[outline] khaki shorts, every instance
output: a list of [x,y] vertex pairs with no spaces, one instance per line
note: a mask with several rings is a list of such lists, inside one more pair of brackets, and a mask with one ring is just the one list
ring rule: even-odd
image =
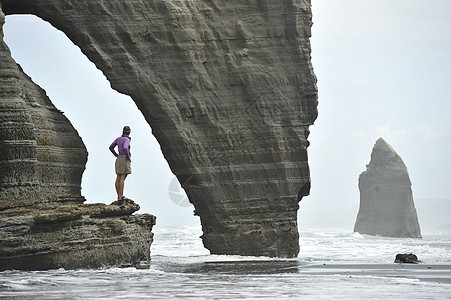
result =
[[132,173],[131,168],[131,163],[129,159],[125,157],[118,157],[116,160],[115,164],[115,168],[116,174],[130,174]]

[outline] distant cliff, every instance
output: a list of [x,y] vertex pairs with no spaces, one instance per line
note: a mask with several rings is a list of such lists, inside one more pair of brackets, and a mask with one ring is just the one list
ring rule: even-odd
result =
[[[76,0],[2,0],[5,14],[32,14],[40,17],[65,33],[106,76],[115,90],[130,95],[150,125],[172,170],[182,185],[201,220],[204,246],[216,254],[262,255],[285,257],[295,257],[299,250],[297,219],[298,202],[310,192],[310,178],[307,155],[309,128],[317,117],[317,96],[316,79],[312,69],[310,53],[311,5],[310,0],[252,1],[186,0],[170,1],[114,0],[108,1]],[[77,164],[83,165],[84,157],[79,157]]]
[[393,149],[393,148],[381,138],[376,141],[371,156],[371,160],[366,169],[359,177],[360,201],[360,208],[355,225],[354,231],[365,234],[393,237],[402,237],[421,238],[421,234],[411,188],[411,183],[407,169],[401,158]]

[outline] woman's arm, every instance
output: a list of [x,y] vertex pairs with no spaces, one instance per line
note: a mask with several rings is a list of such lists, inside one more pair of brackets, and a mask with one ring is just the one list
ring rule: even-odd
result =
[[113,154],[115,157],[118,157],[118,152],[117,154],[114,148],[116,147],[117,143],[117,138],[109,147],[109,149]]

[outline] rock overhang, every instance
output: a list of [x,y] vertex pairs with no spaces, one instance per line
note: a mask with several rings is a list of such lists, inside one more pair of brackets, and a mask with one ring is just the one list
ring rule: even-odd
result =
[[9,14],[27,13],[37,15],[65,33],[106,76],[115,90],[131,96],[151,126],[171,169],[182,183],[201,220],[204,244],[213,253],[294,257],[299,250],[297,222],[298,201],[309,192],[310,178],[307,158],[308,128],[317,117],[317,95],[316,80],[310,61],[310,36],[311,18],[310,1],[283,1],[275,3],[202,1],[83,1],[46,0],[37,2],[3,0],[3,10]]

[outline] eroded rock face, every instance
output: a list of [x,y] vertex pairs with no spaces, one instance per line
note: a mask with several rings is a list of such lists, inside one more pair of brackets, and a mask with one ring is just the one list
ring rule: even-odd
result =
[[139,267],[142,261],[148,263],[150,259],[150,246],[153,241],[152,227],[155,223],[155,217],[149,214],[135,215],[130,215],[139,209],[139,205],[131,201],[116,201],[109,205],[101,204],[88,204],[43,202],[27,208],[20,208],[5,210],[0,213],[0,271],[10,269],[33,270],[43,270],[61,268],[69,269],[92,268],[127,265]]
[[310,43],[311,13],[309,0],[258,1],[180,0],[173,1],[159,0],[153,1],[131,0],[122,1],[64,0],[2,0],[4,11],[8,14],[24,13],[37,15],[65,33],[106,76],[115,90],[131,96],[151,127],[172,170],[181,183],[201,220],[204,245],[214,254],[260,255],[290,257],[296,256],[299,250],[297,220],[298,201],[310,191],[310,179],[307,157],[309,127],[317,117],[317,96],[316,81],[310,61]]
[[30,205],[45,200],[57,201],[74,200],[80,199],[81,179],[87,159],[87,151],[81,139],[66,117],[52,104],[44,91],[27,76],[11,57],[10,51],[3,41],[3,32],[4,14],[0,11],[0,146],[0,184],[0,210],[13,207]]
[[80,137],[65,116],[55,108],[42,89],[31,81],[11,57],[10,51],[3,41],[3,27],[5,16],[0,8],[0,270],[12,269],[41,270],[53,268],[64,268],[69,269],[110,266],[126,264],[137,265],[142,261],[150,261],[150,245],[153,239],[152,227],[155,223],[155,217],[151,215],[131,215],[140,208],[135,203],[123,201],[110,204],[82,204],[85,200],[80,193],[81,178],[87,158],[87,151]]
[[381,138],[376,141],[371,156],[371,161],[367,166],[367,170],[360,174],[359,180],[360,198],[360,208],[355,225],[354,231],[365,234],[393,237],[402,237],[421,238],[421,234],[416,211],[413,200],[410,178],[406,167],[400,156],[396,153],[390,145]]

